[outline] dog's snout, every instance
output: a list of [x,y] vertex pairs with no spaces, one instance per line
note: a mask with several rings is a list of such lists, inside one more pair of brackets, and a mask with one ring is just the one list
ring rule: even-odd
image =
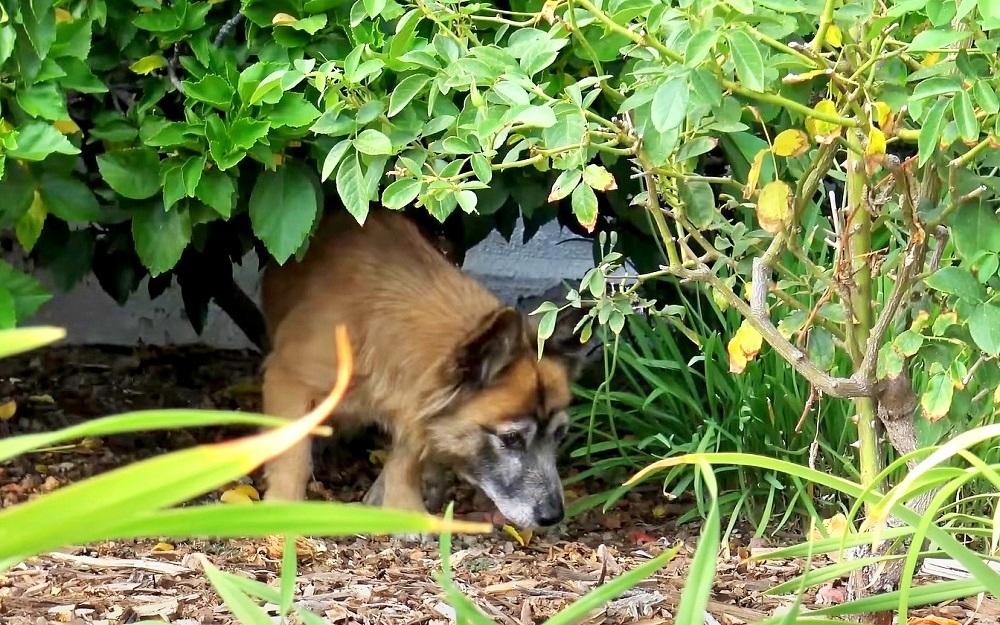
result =
[[552,504],[543,506],[536,511],[537,521],[540,526],[546,527],[555,525],[562,521],[564,517],[564,508],[561,502],[556,502]]

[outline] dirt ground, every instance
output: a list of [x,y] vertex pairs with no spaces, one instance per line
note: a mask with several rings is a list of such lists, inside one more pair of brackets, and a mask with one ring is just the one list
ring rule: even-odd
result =
[[[609,511],[590,510],[551,531],[537,534],[524,547],[499,529],[493,536],[455,537],[452,561],[458,585],[499,624],[516,625],[539,623],[592,589],[681,542],[682,554],[638,587],[591,614],[588,623],[672,623],[698,533],[696,523],[678,527],[674,520],[684,506],[666,504],[654,489],[631,492]],[[36,625],[67,622],[113,624],[152,620],[187,624],[227,624],[236,622],[203,575],[196,553],[205,555],[215,566],[276,586],[279,565],[257,541],[195,540],[170,543],[154,539],[71,547],[21,563],[0,576],[0,625]],[[141,409],[186,407],[258,410],[257,354],[196,348],[138,349],[59,347],[0,361],[0,403],[17,402],[14,415],[0,407],[0,437],[65,427],[84,419]],[[454,618],[431,574],[440,567],[436,545],[402,545],[389,539],[355,538],[311,539],[318,553],[300,566],[295,594],[302,604],[332,623],[454,623]],[[116,436],[21,457],[0,465],[0,508],[7,508],[80,479],[156,453],[233,436],[232,428]],[[791,597],[766,596],[764,591],[802,572],[802,563],[783,559],[749,563],[741,558],[777,544],[745,544],[738,533],[719,557],[707,623],[734,625],[758,621],[790,602]],[[364,448],[331,466],[318,463],[311,497],[358,501],[378,472]],[[990,598],[976,610],[971,602],[955,602],[913,612],[977,623],[998,623],[1000,610]],[[837,586],[808,594],[805,608],[838,600]],[[455,492],[457,513],[469,510],[472,494],[462,487]],[[585,483],[573,487],[567,497],[581,496],[599,485]],[[216,499],[220,493],[209,493],[202,500]]]

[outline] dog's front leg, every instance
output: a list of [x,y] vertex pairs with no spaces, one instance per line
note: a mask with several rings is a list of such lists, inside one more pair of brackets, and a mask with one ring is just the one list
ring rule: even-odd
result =
[[[413,512],[427,513],[422,492],[423,472],[419,449],[414,446],[403,443],[394,446],[387,459],[382,472],[369,492],[382,490],[382,507]],[[403,540],[425,542],[433,538],[428,534],[405,533],[400,536]],[[382,480],[381,488],[378,488],[378,480]]]

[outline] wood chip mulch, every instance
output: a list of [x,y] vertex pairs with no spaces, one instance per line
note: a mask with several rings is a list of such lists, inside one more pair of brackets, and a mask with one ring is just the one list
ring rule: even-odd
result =
[[[539,623],[595,588],[680,543],[681,554],[646,581],[588,615],[586,623],[672,624],[700,531],[696,523],[676,525],[677,508],[665,506],[655,490],[632,492],[607,511],[590,510],[552,531],[537,534],[523,547],[499,530],[490,536],[455,536],[451,561],[457,585],[497,624],[516,625]],[[192,540],[171,542],[150,539],[71,547],[22,562],[0,576],[0,625],[41,625],[49,623],[121,624],[154,620],[185,625],[236,623],[201,569],[201,556],[223,570],[278,587],[279,564],[262,540]],[[64,427],[84,419],[146,408],[187,407],[259,410],[253,389],[260,360],[255,354],[194,348],[138,349],[59,347],[0,361],[0,404],[15,400],[18,408],[12,417],[0,420],[0,437]],[[455,615],[432,576],[441,566],[436,542],[420,544],[360,536],[339,538],[310,537],[315,554],[300,565],[296,585],[296,603],[336,624],[453,624]],[[152,454],[234,435],[206,429],[192,432],[159,432],[110,437],[48,452],[31,454],[0,464],[0,508],[15,505],[66,484]],[[773,544],[750,541],[742,547],[739,531],[719,556],[706,625],[740,625],[759,621],[788,605],[794,598],[764,595],[768,589],[801,573],[803,562],[790,560],[745,561],[747,549],[755,554],[796,537],[778,537]],[[311,497],[357,501],[376,472],[364,452],[335,467],[318,466]],[[998,603],[989,597],[982,603],[954,602],[911,612],[951,618],[974,625],[1000,622]],[[835,599],[836,586],[807,594],[804,608],[817,608]],[[457,513],[468,507],[469,492],[456,490]],[[585,495],[590,483],[575,486],[571,496]],[[202,501],[216,500],[220,493],[210,493]]]

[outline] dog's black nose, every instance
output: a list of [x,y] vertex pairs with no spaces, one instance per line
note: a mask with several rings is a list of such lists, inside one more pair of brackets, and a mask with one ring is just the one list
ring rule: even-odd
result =
[[551,506],[547,506],[539,509],[537,513],[537,521],[540,526],[546,527],[555,525],[562,521],[564,517],[564,509],[561,503]]

